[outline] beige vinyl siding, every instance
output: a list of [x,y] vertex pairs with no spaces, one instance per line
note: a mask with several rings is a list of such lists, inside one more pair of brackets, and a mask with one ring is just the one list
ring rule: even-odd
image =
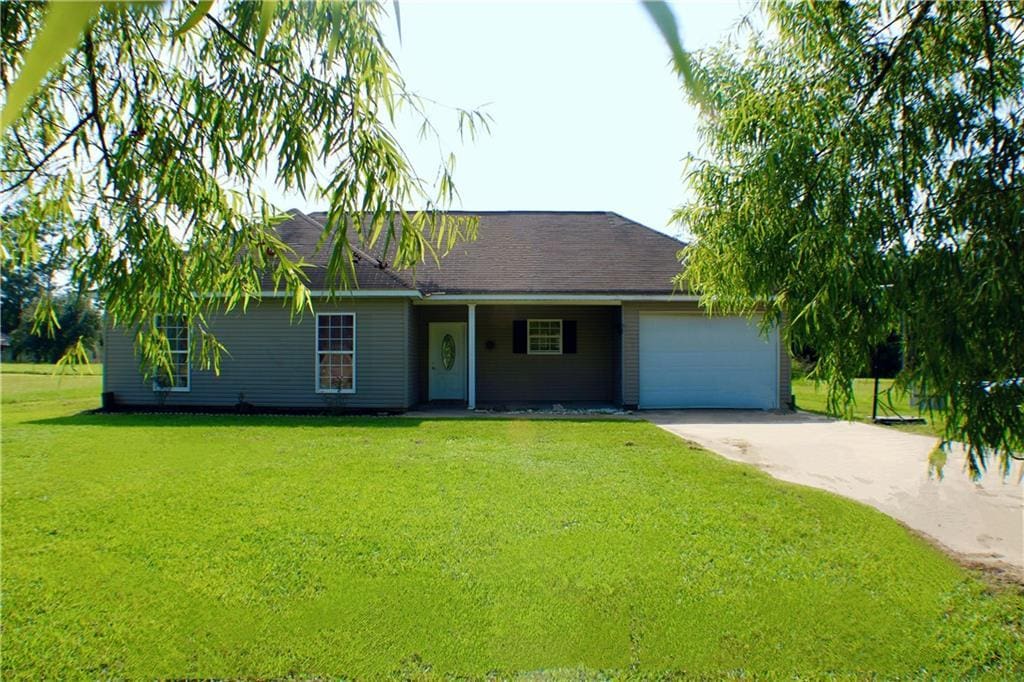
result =
[[[622,306],[622,404],[635,407],[639,401],[639,316],[641,312],[681,312],[700,313],[701,309],[696,301],[680,301],[676,303],[670,302],[624,302]],[[791,402],[791,361],[784,335],[780,333],[779,354],[778,405],[788,407]]]
[[104,391],[114,392],[116,402],[126,405],[234,406],[241,400],[259,407],[307,408],[400,409],[408,406],[410,391],[409,302],[405,299],[352,299],[345,301],[314,300],[314,313],[350,312],[356,315],[355,393],[346,394],[316,393],[316,316],[308,312],[292,320],[286,302],[274,300],[250,307],[248,311],[213,315],[210,326],[229,351],[222,358],[220,375],[192,366],[190,392],[159,393],[153,391],[151,382],[143,379],[130,330],[108,329],[105,352]]

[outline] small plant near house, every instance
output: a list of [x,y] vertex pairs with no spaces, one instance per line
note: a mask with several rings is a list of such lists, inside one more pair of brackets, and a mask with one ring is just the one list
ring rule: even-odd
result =
[[331,415],[341,415],[345,413],[350,409],[348,404],[347,395],[338,393],[322,393],[320,397],[324,405],[324,412]]
[[244,414],[252,413],[256,411],[256,406],[246,401],[244,392],[239,392],[238,399],[235,408],[237,412]]

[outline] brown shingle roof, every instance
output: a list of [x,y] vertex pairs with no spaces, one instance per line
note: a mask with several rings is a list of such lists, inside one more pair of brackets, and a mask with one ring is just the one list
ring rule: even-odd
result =
[[[331,252],[330,243],[321,248],[317,246],[325,227],[322,215],[319,220],[296,210],[289,210],[291,218],[278,226],[278,234],[308,265],[306,272],[309,278],[308,286],[314,290],[329,290],[327,278],[327,266]],[[381,290],[407,290],[414,289],[405,280],[394,273],[378,266],[378,261],[361,249],[355,248],[355,272],[358,289]],[[272,285],[267,276],[262,284],[266,290]]]
[[[481,293],[668,294],[673,292],[672,278],[682,269],[676,255],[684,243],[612,212],[562,212],[512,211],[508,212],[452,212],[479,217],[478,239],[461,243],[441,258],[440,267],[432,258],[412,271],[395,272],[378,267],[377,260],[363,251],[355,266],[360,289],[418,289],[425,293],[470,294]],[[278,227],[282,238],[315,267],[309,271],[311,289],[326,289],[325,268],[330,248],[315,249],[326,217],[322,212],[305,215],[292,210],[292,219]]]

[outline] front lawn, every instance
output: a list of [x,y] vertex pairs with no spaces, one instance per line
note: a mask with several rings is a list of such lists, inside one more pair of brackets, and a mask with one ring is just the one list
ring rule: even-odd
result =
[[19,385],[3,377],[3,665],[5,678],[65,678],[484,676],[526,672],[549,676],[717,674],[954,677],[986,673],[996,678],[1024,675],[1024,595],[1008,588],[994,592],[895,522],[870,508],[816,490],[780,483],[754,469],[709,454],[643,422],[263,417],[75,414],[98,403],[52,381],[49,397],[32,385],[32,399],[17,400]]

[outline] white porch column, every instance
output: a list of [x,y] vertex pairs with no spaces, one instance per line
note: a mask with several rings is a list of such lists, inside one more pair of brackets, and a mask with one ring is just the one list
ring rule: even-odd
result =
[[476,303],[467,303],[468,311],[468,338],[467,342],[468,352],[468,409],[473,410],[476,408]]

